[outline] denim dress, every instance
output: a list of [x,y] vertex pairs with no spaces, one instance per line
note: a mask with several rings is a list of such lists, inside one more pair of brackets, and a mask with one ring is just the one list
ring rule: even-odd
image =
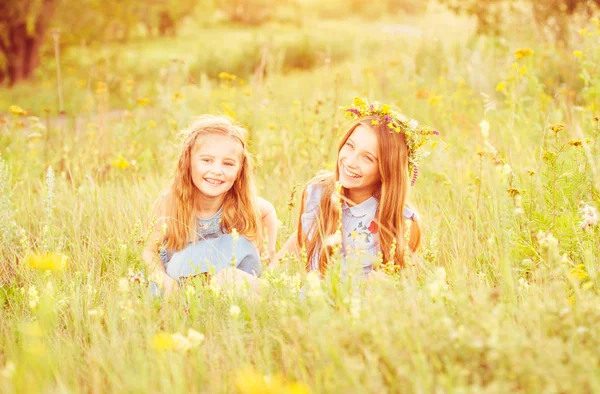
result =
[[[375,220],[378,208],[378,200],[372,196],[360,204],[349,206],[346,202],[342,202],[342,237],[341,241],[343,261],[356,260],[361,264],[363,273],[367,274],[373,269],[373,265],[377,258],[379,250],[378,225]],[[307,235],[308,239],[312,238],[314,231],[313,224],[317,216],[323,192],[323,186],[309,184],[306,189],[307,195],[303,214],[301,216],[301,223],[303,231]],[[418,219],[418,214],[407,207],[403,207],[403,215],[404,219]],[[311,261],[310,270],[319,270],[319,255],[315,254]]]
[[196,242],[188,244],[184,249],[177,251],[170,251],[163,247],[160,251],[160,257],[168,275],[175,279],[206,273],[215,273],[225,268],[234,267],[255,276],[261,275],[261,263],[258,251],[254,245],[240,234],[235,240],[232,234],[224,233],[221,224],[222,207],[214,216],[208,219],[197,219],[198,227],[198,238]]

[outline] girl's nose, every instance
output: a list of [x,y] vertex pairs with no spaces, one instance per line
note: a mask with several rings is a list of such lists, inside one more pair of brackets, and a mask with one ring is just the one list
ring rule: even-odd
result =
[[352,167],[356,167],[357,160],[357,156],[358,156],[355,152],[348,157],[348,165]]

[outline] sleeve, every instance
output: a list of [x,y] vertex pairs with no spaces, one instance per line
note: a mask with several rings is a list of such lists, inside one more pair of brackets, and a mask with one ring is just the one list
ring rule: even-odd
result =
[[403,215],[404,219],[416,220],[420,220],[420,216],[417,212],[412,210],[412,209],[407,206],[404,206],[403,211]]
[[319,208],[319,204],[323,193],[323,187],[309,184],[306,188],[306,194],[305,205],[303,208],[303,212],[301,216],[301,221],[302,229],[309,239],[310,239],[312,235],[311,228],[317,216]]

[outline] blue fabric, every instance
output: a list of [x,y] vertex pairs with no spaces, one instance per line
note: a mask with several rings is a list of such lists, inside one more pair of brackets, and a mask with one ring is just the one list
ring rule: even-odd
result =
[[[379,249],[378,226],[375,222],[378,206],[378,200],[373,196],[359,204],[350,207],[343,201],[342,206],[342,225],[343,229],[342,240],[342,251],[345,262],[349,255],[353,261],[357,257],[364,273],[368,273],[372,270],[373,264],[376,260]],[[309,184],[306,189],[306,195],[304,211],[301,217],[301,225],[304,232],[310,240],[315,230],[314,226],[323,192],[323,186]],[[405,206],[403,210],[403,218],[408,219],[419,219],[418,214]],[[312,259],[310,270],[317,270],[319,265],[319,256],[315,255]]]
[[168,251],[163,247],[160,254],[161,259],[169,276],[176,279],[203,273],[215,273],[227,267],[235,267],[250,274],[258,276],[261,272],[261,263],[258,251],[254,245],[240,234],[234,242],[234,235],[223,233],[220,221],[222,210],[219,210],[211,219],[198,219],[198,240],[179,251]]

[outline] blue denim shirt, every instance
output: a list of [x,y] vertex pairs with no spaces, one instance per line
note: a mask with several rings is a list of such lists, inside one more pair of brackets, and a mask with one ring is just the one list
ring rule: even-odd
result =
[[160,256],[168,275],[175,279],[207,272],[215,273],[226,267],[235,267],[250,274],[258,276],[261,272],[261,264],[259,253],[254,245],[240,234],[235,241],[233,235],[222,232],[221,220],[222,208],[210,219],[198,219],[198,240],[179,251],[171,251],[161,248]]
[[[349,206],[346,202],[342,202],[342,251],[345,262],[349,256],[359,256],[364,274],[371,272],[379,251],[378,225],[375,221],[378,207],[378,200],[372,196],[360,204]],[[323,192],[323,186],[309,184],[306,189],[307,195],[303,214],[301,216],[301,225],[304,232],[310,240],[314,231],[313,224],[317,216]],[[407,219],[418,218],[418,214],[405,206],[403,210],[403,217]],[[319,254],[312,257],[310,269],[316,271],[319,267]]]

